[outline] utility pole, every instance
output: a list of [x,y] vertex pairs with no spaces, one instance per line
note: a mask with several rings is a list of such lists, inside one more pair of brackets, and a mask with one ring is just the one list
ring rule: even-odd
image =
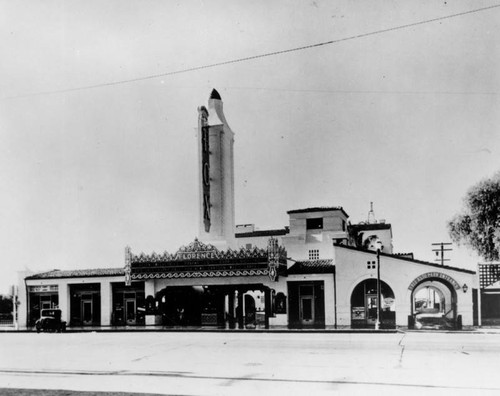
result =
[[436,257],[435,261],[440,261],[442,266],[444,265],[444,261],[450,261],[450,259],[445,259],[444,256],[444,252],[446,251],[450,251],[454,250],[450,248],[448,249],[444,247],[452,245],[452,243],[445,243],[441,242],[439,243],[432,243],[432,246],[437,246],[440,248],[432,249],[432,251],[436,252],[437,259]]
[[381,319],[381,293],[380,286],[381,288],[380,275],[380,249],[377,249],[377,317],[375,325],[375,330],[379,330],[380,329]]

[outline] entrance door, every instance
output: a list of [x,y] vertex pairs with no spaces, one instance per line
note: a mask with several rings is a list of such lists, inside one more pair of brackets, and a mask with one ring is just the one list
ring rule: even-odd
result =
[[136,324],[136,316],[135,311],[136,311],[135,307],[136,303],[135,298],[133,299],[125,299],[125,311],[126,323],[131,325]]
[[377,295],[366,294],[366,305],[365,303],[366,310],[366,316],[367,324],[371,325],[375,325],[375,324],[377,320]]
[[88,325],[92,324],[92,313],[93,309],[92,305],[92,301],[91,299],[89,300],[82,300],[82,321],[84,325]]
[[300,301],[300,307],[301,323],[304,325],[312,325],[314,322],[314,310],[313,297],[311,296],[301,296]]
[[315,320],[314,303],[314,289],[312,285],[301,285],[299,290],[300,296],[300,319],[302,325],[313,325]]

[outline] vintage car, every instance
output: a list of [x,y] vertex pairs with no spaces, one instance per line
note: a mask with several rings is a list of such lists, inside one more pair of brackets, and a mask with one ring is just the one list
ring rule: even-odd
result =
[[420,313],[415,316],[415,329],[425,329],[446,330],[453,329],[454,325],[452,320],[444,316],[443,313]]
[[35,326],[37,333],[40,333],[41,331],[48,332],[61,332],[66,330],[66,322],[61,320],[61,309],[42,309],[41,313],[41,317],[36,321]]

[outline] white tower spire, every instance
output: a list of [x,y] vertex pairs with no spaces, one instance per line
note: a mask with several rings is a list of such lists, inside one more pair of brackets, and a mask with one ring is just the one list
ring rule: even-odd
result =
[[373,202],[370,202],[370,211],[368,213],[367,223],[370,224],[378,223],[377,222],[375,216],[375,214],[373,208]]
[[212,244],[217,247],[223,249],[236,247],[235,237],[234,180],[234,156],[233,152],[234,140],[234,134],[227,122],[223,110],[223,103],[219,93],[214,89],[211,94],[208,103],[208,109],[203,106],[198,109],[198,128],[199,184],[200,188],[199,201],[199,239],[204,242]]

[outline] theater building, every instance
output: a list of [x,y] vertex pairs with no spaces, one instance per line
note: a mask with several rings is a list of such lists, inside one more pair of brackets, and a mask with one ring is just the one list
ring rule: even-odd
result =
[[212,327],[233,329],[298,328],[324,329],[345,328],[458,328],[477,324],[478,312],[476,300],[478,284],[474,271],[417,260],[410,254],[398,254],[393,252],[391,223],[376,220],[372,207],[365,222],[351,225],[347,212],[339,205],[288,210],[289,224],[283,228],[271,230],[259,230],[253,224],[235,225],[234,190],[234,134],[226,120],[220,95],[214,89],[206,106],[198,108],[198,152],[199,216],[198,237],[175,251],[159,253],[136,253],[129,247],[125,248],[124,265],[118,268],[82,270],[56,270],[35,274],[25,274],[20,285],[20,325],[32,326],[43,308],[59,307],[70,326],[117,326],[152,325],[169,327]]

